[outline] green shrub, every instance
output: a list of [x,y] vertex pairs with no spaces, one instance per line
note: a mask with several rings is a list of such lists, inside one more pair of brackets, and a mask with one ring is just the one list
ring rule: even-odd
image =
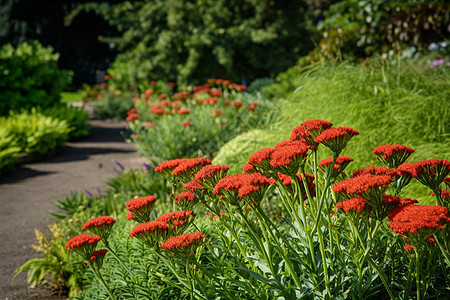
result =
[[68,135],[72,129],[68,125],[66,121],[63,121],[46,116],[36,111],[36,109],[32,109],[31,112],[24,112],[18,113],[11,111],[9,117],[0,117],[0,126],[8,131],[15,139],[22,152],[31,153],[46,153],[63,144],[68,139]]
[[0,91],[0,115],[6,115],[9,110],[28,109],[35,106],[50,107],[60,102],[60,94],[65,86],[70,82],[71,72],[58,69],[57,63],[59,54],[53,53],[52,47],[44,47],[36,41],[32,43],[22,43],[16,48],[9,44],[3,46],[0,50]]
[[101,119],[125,119],[127,115],[127,111],[129,111],[133,106],[133,99],[132,95],[128,94],[116,94],[106,93],[103,97],[102,101],[98,102],[98,103],[94,108],[94,115]]
[[19,154],[21,149],[17,145],[17,144],[14,138],[6,128],[0,127],[0,174],[8,171],[14,167],[17,162],[17,158]]
[[45,115],[62,121],[66,121],[69,127],[73,129],[69,134],[69,139],[72,139],[88,135],[90,126],[87,121],[89,117],[88,112],[83,109],[75,107],[68,107],[65,105],[60,105],[42,109],[38,109],[38,111]]

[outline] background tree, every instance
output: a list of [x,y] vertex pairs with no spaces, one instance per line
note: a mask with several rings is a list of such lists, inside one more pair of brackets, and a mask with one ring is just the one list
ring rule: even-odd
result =
[[210,77],[222,77],[237,81],[243,78],[250,80],[262,77],[273,76],[294,64],[299,57],[308,53],[313,47],[311,29],[306,18],[306,4],[300,0],[282,0],[278,1],[260,0],[199,0],[195,1],[175,0],[149,0],[145,1],[125,1],[112,5],[104,3],[91,3],[79,6],[65,20],[73,20],[81,11],[95,11],[116,28],[120,34],[115,38],[102,37],[101,40],[110,44],[121,53],[117,57],[110,72],[117,81],[132,84],[142,80],[154,79],[170,81],[177,81],[182,84],[201,82]]

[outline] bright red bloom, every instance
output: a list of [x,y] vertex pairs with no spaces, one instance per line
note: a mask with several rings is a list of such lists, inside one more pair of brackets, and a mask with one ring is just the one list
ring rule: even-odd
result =
[[222,116],[224,113],[219,109],[215,109],[214,112],[214,116]]
[[164,242],[160,246],[160,247],[184,258],[188,258],[194,256],[196,250],[205,240],[206,236],[200,232],[193,233],[185,233],[181,235],[169,238]]
[[251,165],[257,166],[263,163],[264,160],[266,160],[270,159],[270,156],[274,151],[276,149],[272,148],[263,148],[254,153],[249,157],[248,163],[253,164]]
[[172,97],[172,98],[177,100],[180,101],[185,101],[190,98],[191,98],[191,96],[189,92],[187,91],[182,91],[175,93]]
[[289,140],[305,140],[316,149],[319,143],[314,141],[314,140],[320,133],[329,128],[333,125],[332,123],[324,120],[318,119],[312,119],[314,120],[309,120],[302,123],[300,125],[293,129]]
[[225,191],[237,191],[242,186],[244,178],[244,174],[238,173],[240,174],[236,174],[230,175],[225,177],[220,180],[219,181],[214,188],[213,191],[214,194],[219,194],[224,192]]
[[134,227],[130,233],[130,237],[135,237],[137,238],[151,247],[156,247],[161,239],[167,237],[168,232],[169,228],[166,223],[157,221],[152,221],[154,222],[149,222],[140,224]]
[[126,207],[130,212],[132,212],[135,217],[135,219],[139,220],[141,222],[148,222],[150,218],[150,214],[153,209],[154,206],[157,199],[153,196],[149,196],[145,197],[139,197],[134,199],[127,202]]
[[136,113],[136,108],[131,108],[127,113],[127,115],[129,115],[133,113]]
[[192,192],[197,189],[202,189],[202,187],[200,183],[199,184],[196,180],[192,180],[188,182],[183,186],[184,191],[185,190],[187,190]]
[[255,171],[254,168],[255,168],[252,164],[248,163],[247,163],[243,165],[243,172],[248,173],[254,172]]
[[398,173],[402,176],[406,176],[412,178],[413,178],[417,177],[417,173],[416,169],[417,169],[416,163],[411,163],[407,162],[402,164],[396,169]]
[[[330,122],[325,120],[317,119],[311,119],[313,120],[308,120],[300,124],[305,127],[306,130],[310,132],[314,137],[314,135],[318,136],[317,135],[324,130],[332,127],[334,125]],[[316,135],[315,133],[315,131],[317,131]]]
[[183,159],[183,161],[173,170],[172,174],[176,176],[189,177],[199,171],[203,166],[211,164],[211,161],[203,157],[201,158],[189,158]]
[[208,165],[206,166],[205,166],[201,169],[195,175],[195,180],[200,182],[204,180],[212,177],[219,174],[219,173],[225,175],[226,173],[229,169],[229,167],[225,165]]
[[415,249],[413,245],[409,244],[408,244],[404,246],[404,251],[406,252],[413,251]]
[[390,167],[388,168],[395,168],[405,162],[414,151],[413,149],[403,145],[396,145],[386,144],[388,145],[379,146],[374,149],[373,154],[377,155],[378,160],[382,161]]
[[82,234],[82,235],[75,236],[70,239],[66,244],[65,248],[69,248],[73,250],[78,254],[85,260],[89,260],[91,256],[94,251],[97,244],[101,239],[99,236],[86,234]]
[[154,169],[156,173],[157,172],[167,172],[165,171],[172,173],[172,172],[180,163],[184,162],[184,159],[173,159],[175,160],[170,160],[162,163]]
[[93,261],[97,259],[98,259],[99,256],[105,256],[108,251],[107,249],[101,249],[99,250],[98,250],[94,252],[93,253],[91,257],[91,261]]
[[329,128],[325,130],[317,136],[313,141],[317,143],[321,143],[335,153],[339,154],[346,146],[349,140],[355,135],[359,135],[358,131],[349,127],[340,127],[334,128]]
[[175,196],[175,204],[182,208],[183,210],[187,210],[192,208],[192,207],[198,202],[193,200],[195,200],[195,195],[194,193],[190,191],[185,191],[187,192],[183,192],[180,194]]
[[191,210],[187,211],[177,211],[166,213],[156,218],[155,222],[161,222],[166,223],[170,230],[174,235],[179,234],[185,230],[191,223],[195,217],[197,215]]
[[129,122],[139,119],[139,114],[135,113],[132,113],[128,115],[126,119],[126,121],[130,121]]
[[241,101],[232,101],[232,105],[237,109],[238,109],[243,106],[244,103]]
[[101,217],[92,219],[88,221],[83,225],[82,229],[84,230],[88,229],[89,230],[96,235],[100,236],[104,241],[108,238],[112,228],[116,221],[114,218],[107,216],[103,216]]
[[[332,178],[335,178],[345,170],[345,169],[353,160],[352,158],[345,156],[339,155],[333,167],[332,172]],[[323,160],[319,162],[319,167],[321,171],[326,172],[328,168],[329,165],[333,162],[333,158],[329,158]]]
[[342,201],[337,203],[336,208],[339,211],[341,209],[345,212],[352,210],[358,213],[362,212],[362,210],[366,207],[367,209],[366,203],[364,199],[359,197],[354,197],[347,200]]
[[213,105],[217,103],[218,102],[218,98],[216,97],[209,97],[205,99],[205,102],[210,105]]
[[246,109],[250,111],[255,111],[258,105],[258,102],[255,101],[253,102],[252,103],[248,105]]
[[432,159],[430,160],[426,160],[416,163],[416,171],[417,175],[416,179],[423,184],[431,188],[433,191],[438,189],[440,185],[450,173],[450,161],[445,160],[441,159]]
[[395,169],[393,170],[386,167],[380,166],[368,166],[363,169],[359,169],[355,171],[352,173],[352,177],[355,177],[368,174],[375,175],[385,175],[392,176],[394,181],[395,180],[401,175]]
[[144,96],[146,98],[148,98],[152,93],[153,95],[154,91],[153,89],[147,89],[146,91],[145,89]]
[[127,216],[126,215],[127,220],[131,220],[136,219],[136,215],[135,215],[130,211],[128,211]]
[[391,176],[385,175],[375,175],[368,174],[362,175],[357,177],[351,178],[335,184],[333,190],[337,193],[344,192],[348,194],[358,194],[366,191],[373,187],[378,187],[378,186],[387,188],[391,180]]
[[192,123],[189,121],[184,121],[180,124],[183,125],[181,126],[188,127],[192,126]]
[[180,109],[178,112],[178,114],[183,115],[190,114],[191,112],[191,110],[183,108],[184,109]]
[[393,232],[400,234],[407,234],[409,239],[417,238],[417,236],[410,234],[419,234],[418,238],[424,241],[439,230],[445,228],[445,224],[450,223],[450,220],[447,207],[439,206],[418,205],[410,204],[412,205],[401,206],[394,209],[388,213],[389,220],[388,224],[391,228]]
[[[315,197],[315,190],[314,175],[312,174],[306,173],[306,181],[311,197]],[[277,175],[283,185],[289,187],[292,185],[292,180],[291,176],[286,175],[279,172],[278,171]],[[300,185],[300,190],[303,198],[307,198],[307,194],[303,184],[303,179],[301,174],[297,173],[296,177]],[[290,190],[291,194],[293,192],[291,188]]]
[[167,98],[167,94],[160,94],[158,97],[159,100],[162,100]]

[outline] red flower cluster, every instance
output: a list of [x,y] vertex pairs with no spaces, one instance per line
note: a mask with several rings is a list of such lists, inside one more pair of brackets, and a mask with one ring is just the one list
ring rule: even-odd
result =
[[105,256],[108,251],[107,249],[102,249],[98,250],[94,252],[93,253],[90,259],[92,261],[97,260],[99,257],[104,256]]
[[346,146],[349,140],[355,135],[359,135],[358,131],[349,127],[339,127],[335,128],[329,128],[320,133],[314,140],[315,143],[321,143],[335,153],[339,154]]
[[194,174],[200,170],[203,166],[211,164],[211,161],[203,157],[201,158],[187,158],[182,160],[176,167],[173,171],[172,174],[176,176],[181,175],[181,176],[186,175],[190,175]]
[[352,173],[352,177],[356,177],[358,176],[370,174],[371,175],[387,175],[393,177],[393,180],[397,179],[400,175],[396,170],[392,170],[386,167],[380,166],[368,166],[363,169],[359,169],[355,171]]
[[378,160],[379,160],[386,164],[391,168],[395,168],[405,162],[414,151],[413,149],[403,145],[396,145],[386,144],[388,145],[379,146],[374,149],[373,154],[377,155]]
[[347,200],[342,201],[337,203],[336,206],[337,211],[342,210],[345,212],[351,211],[352,210],[358,213],[362,212],[364,208],[367,208],[366,203],[364,199],[359,197],[354,197]]
[[117,221],[113,218],[108,216],[103,216],[101,217],[92,219],[88,221],[83,225],[82,229],[84,230],[88,229],[89,230],[96,235],[100,236],[104,241],[108,241],[107,240],[110,234],[112,227],[115,223]]
[[181,126],[188,127],[192,126],[192,123],[189,121],[184,121],[180,124],[183,125]]
[[416,163],[416,172],[417,176],[416,179],[423,184],[431,188],[433,191],[438,189],[440,184],[443,182],[450,173],[450,161],[441,159],[432,159],[430,160],[426,160]]
[[178,114],[182,115],[186,115],[191,113],[191,110],[183,108],[184,109],[180,109],[178,112]]
[[182,209],[186,209],[191,208],[194,206],[195,202],[194,203],[195,198],[195,194],[194,193],[190,191],[185,191],[187,192],[183,192],[180,194],[175,196],[175,204],[179,205]]
[[153,196],[148,196],[146,197],[139,197],[134,199],[127,202],[126,207],[129,211],[129,215],[126,216],[128,220],[132,219],[136,219],[141,222],[148,222],[150,218],[150,214],[153,209],[154,206],[157,199]]
[[139,235],[156,232],[164,232],[168,230],[168,226],[166,223],[159,221],[155,221],[151,222],[148,222],[137,225],[133,228],[130,234],[130,237],[139,237]]
[[188,210],[190,211],[177,211],[166,213],[156,218],[155,222],[161,222],[166,223],[170,230],[176,233],[177,234],[180,232],[184,231],[191,222],[192,222],[196,215],[192,210]]
[[70,239],[66,244],[65,248],[69,248],[73,250],[77,248],[83,247],[87,245],[95,245],[102,239],[98,236],[86,234],[82,234],[82,235],[75,236]]
[[126,119],[126,121],[130,122],[135,120],[139,119],[139,114],[135,113],[132,113],[128,115]]
[[73,250],[78,254],[85,260],[89,260],[91,256],[94,251],[97,244],[101,239],[99,236],[86,234],[82,234],[82,235],[75,236],[70,239],[66,244],[65,248],[69,248]]
[[246,109],[250,111],[255,111],[258,105],[258,102],[254,101],[255,102],[250,103],[247,107]]
[[194,177],[196,181],[200,182],[204,180],[218,175],[222,177],[226,174],[229,169],[229,167],[225,165],[206,165],[196,173]]
[[352,194],[360,194],[367,191],[372,188],[377,187],[387,188],[391,180],[391,176],[385,175],[375,175],[367,174],[345,180],[341,182],[336,183],[333,189],[336,193],[340,193],[344,192],[349,195]]
[[309,149],[312,147],[304,143],[298,142],[291,142],[296,144],[294,145],[289,145],[281,147],[275,148],[271,155],[270,163],[272,167],[277,168],[283,166],[287,166],[291,164],[291,162],[297,163],[295,173],[298,169],[299,165],[303,159],[307,157]]
[[[336,170],[339,169],[343,166],[344,166],[344,168],[351,162],[353,161],[353,158],[347,157],[348,156],[339,155],[337,159],[336,160],[335,164],[332,168]],[[321,169],[324,170],[327,166],[333,162],[333,158],[330,158],[322,160],[319,162],[319,166],[323,168]]]
[[329,128],[333,125],[332,123],[324,120],[318,119],[313,119],[304,122],[292,130],[291,137],[290,135],[290,140],[305,140],[316,149],[319,143],[314,141],[314,140],[320,133]]
[[129,211],[132,211],[141,209],[145,207],[152,206],[154,205],[156,200],[157,200],[156,197],[152,196],[147,196],[145,197],[139,197],[131,200],[127,202],[126,207]]
[[233,101],[232,104],[236,109],[238,109],[242,107],[244,103],[241,101]]
[[199,183],[195,180],[190,180],[192,181],[188,181],[183,187],[184,190],[187,190],[193,192],[198,189],[202,189],[202,187],[200,183]]
[[109,216],[103,216],[101,217],[95,218],[88,221],[84,224],[82,228],[83,230],[88,229],[92,227],[108,227],[113,225],[116,221],[115,219]]
[[184,250],[188,250],[186,254],[193,254],[192,250],[196,251],[194,250],[205,241],[206,236],[200,232],[193,233],[185,233],[178,236],[172,237],[168,239],[159,246],[169,251],[181,248],[187,248]]
[[[315,190],[314,175],[312,174],[306,173],[306,182],[311,196],[315,198]],[[278,171],[277,175],[283,185],[288,187],[292,185],[292,180],[291,176],[286,175],[279,172]],[[297,173],[296,177],[300,185],[300,190],[303,198],[307,198],[307,194],[303,184],[303,179],[301,174]],[[292,189],[290,191],[292,194]]]
[[[388,213],[389,220],[388,224],[391,228],[393,232],[400,234],[412,234],[419,233],[420,239],[424,241],[439,230],[445,228],[445,225],[450,222],[448,210],[446,207],[440,206],[417,205],[411,204],[412,205],[400,206]],[[409,240],[414,236],[408,235]]]

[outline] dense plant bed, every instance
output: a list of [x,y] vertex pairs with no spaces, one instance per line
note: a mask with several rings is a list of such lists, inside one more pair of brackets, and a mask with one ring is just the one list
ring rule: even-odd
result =
[[[330,122],[316,119],[303,122],[293,129],[289,139],[253,153],[243,167],[244,173],[229,175],[227,165],[213,165],[205,158],[176,159],[161,163],[157,168],[147,170],[153,177],[158,173],[169,182],[172,204],[161,193],[165,185],[155,185],[155,193],[145,193],[136,185],[140,192],[130,198],[116,188],[113,210],[100,198],[95,202],[104,210],[85,211],[82,218],[63,224],[71,230],[58,239],[68,241],[65,247],[74,250],[65,259],[65,264],[72,264],[79,271],[71,273],[83,288],[77,299],[133,298],[156,299],[190,298],[200,299],[223,298],[227,299],[324,298],[422,299],[429,296],[448,297],[449,281],[447,277],[450,265],[449,248],[449,188],[450,160],[431,159],[413,163],[406,162],[414,150],[406,146],[386,144],[371,150],[381,164],[350,171],[353,159],[342,154],[352,156],[353,146],[368,137],[358,137],[359,131],[348,127],[333,127]],[[434,193],[434,205],[422,205],[405,193],[404,188],[411,180],[420,182]],[[330,158],[319,161],[318,156],[324,151],[331,154]],[[81,268],[83,260],[90,270]]]

